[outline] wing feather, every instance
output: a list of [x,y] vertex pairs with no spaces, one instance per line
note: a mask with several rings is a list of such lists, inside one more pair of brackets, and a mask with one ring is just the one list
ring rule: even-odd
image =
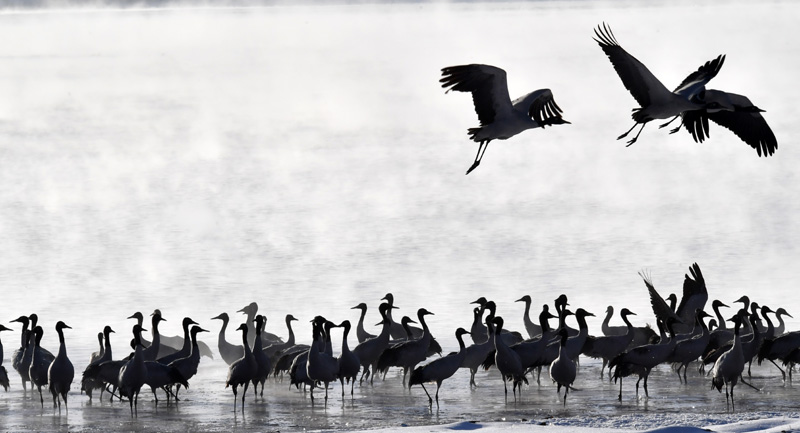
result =
[[526,114],[542,127],[557,124],[570,123],[562,118],[562,109],[556,104],[551,89],[541,89],[530,93],[513,101],[512,105],[515,110]]
[[676,311],[677,314],[686,324],[693,323],[696,309],[703,310],[708,299],[708,294],[705,282],[698,264],[694,263],[690,268],[691,277],[686,273],[683,286],[683,295],[680,303]]
[[665,98],[667,94],[671,93],[641,62],[627,52],[619,45],[609,27],[605,23],[595,29],[596,41],[608,57],[626,88],[642,107],[650,106],[653,101]]
[[511,114],[511,102],[507,86],[506,73],[503,69],[488,65],[474,64],[454,66],[442,68],[442,77],[439,81],[445,89],[465,92],[471,92],[476,113],[477,113],[481,126],[492,124],[497,116],[503,117]]
[[667,319],[670,317],[679,322],[683,322],[672,310],[660,294],[656,290],[649,275],[639,271],[639,273],[648,289],[653,310],[656,317],[666,323]]
[[723,64],[725,59],[725,55],[720,55],[715,59],[708,61],[703,65],[699,67],[697,71],[693,72],[683,80],[683,82],[676,88],[674,92],[690,98],[702,90],[709,81],[717,75]]

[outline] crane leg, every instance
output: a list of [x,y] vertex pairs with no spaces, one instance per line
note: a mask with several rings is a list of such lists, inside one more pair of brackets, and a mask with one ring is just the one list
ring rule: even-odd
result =
[[771,364],[772,362],[774,366],[775,364],[775,367],[779,369],[779,370],[782,374],[783,381],[786,382],[786,374],[783,369],[782,369],[772,360],[770,360]]
[[674,121],[679,117],[677,114],[676,116],[672,118],[672,119],[665,123],[660,125],[659,128],[659,129],[663,129],[664,128],[670,124]]
[[421,385],[427,396],[429,400],[429,406],[432,407],[432,405],[433,399],[432,399],[424,385],[425,384],[421,384]]
[[628,141],[626,147],[628,147],[636,142],[644,127],[646,123],[647,122],[643,123],[639,131],[634,138]]
[[635,123],[629,130],[622,134],[616,139],[619,140],[625,137],[636,127],[638,123]]
[[490,140],[480,141],[478,151],[474,162],[470,168],[466,172],[467,175],[471,172],[476,168],[477,168],[480,163],[483,156]]

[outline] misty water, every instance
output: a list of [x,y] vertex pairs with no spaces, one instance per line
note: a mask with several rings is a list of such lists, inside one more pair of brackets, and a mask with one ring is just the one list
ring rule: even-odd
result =
[[[202,338],[214,347],[220,323],[209,319],[224,311],[241,320],[235,311],[255,300],[269,319],[267,330],[285,337],[284,315],[296,315],[299,340],[310,341],[310,319],[319,313],[334,321],[358,319],[352,306],[366,301],[370,323],[378,322],[377,305],[387,291],[395,294],[398,318],[425,307],[436,314],[427,321],[446,351],[456,349],[454,329],[471,325],[471,302],[482,295],[495,300],[509,327],[522,330],[520,295],[531,294],[536,309],[565,292],[572,306],[593,311],[589,330],[596,335],[607,304],[635,310],[637,326],[653,322],[647,291],[637,272],[646,269],[663,295],[680,291],[685,273],[694,261],[701,265],[711,296],[730,304],[741,295],[793,314],[788,329],[800,328],[798,224],[796,80],[800,47],[794,28],[800,10],[794,2],[665,2],[661,3],[559,1],[520,3],[463,3],[136,10],[53,10],[0,13],[0,209],[0,285],[3,295],[0,323],[36,311],[46,331],[42,346],[56,349],[55,321],[66,321],[68,353],[80,373],[104,324],[112,326],[116,353],[125,352],[134,311],[163,310],[162,334],[179,335],[181,318],[188,315],[213,332]],[[12,389],[0,396],[3,430],[107,429],[110,421],[125,429],[243,429],[349,428],[553,416],[725,412],[724,401],[697,372],[681,387],[666,366],[655,373],[648,402],[630,396],[617,403],[615,385],[599,381],[599,363],[584,361],[568,408],[562,409],[548,380],[525,389],[522,403],[506,405],[497,371],[479,374],[480,390],[470,391],[464,370],[444,384],[442,409],[429,412],[422,389],[405,392],[394,374],[372,387],[357,387],[355,401],[340,402],[338,385],[325,408],[284,384],[269,383],[264,402],[249,400],[245,416],[233,414],[223,360],[205,358],[185,400],[178,407],[141,402],[138,421],[129,421],[127,404],[89,403],[74,382],[69,416],[58,416],[24,394],[8,359],[20,340],[17,331],[2,334]],[[671,88],[706,61],[727,53],[725,65],[709,87],[747,95],[764,113],[781,146],[773,157],[762,158],[730,132],[712,123],[710,140],[695,144],[685,130],[673,135],[651,123],[631,148],[615,138],[631,126],[630,111],[636,104],[593,39],[592,28],[604,21],[611,25],[619,42]],[[526,132],[510,140],[492,142],[480,167],[465,177],[478,146],[467,139],[466,129],[479,125],[468,94],[443,92],[438,82],[441,67],[468,63],[492,64],[506,69],[512,99],[538,88],[550,87],[570,124]],[[782,385],[775,369],[753,369],[761,394],[741,388],[740,411],[796,411],[799,391]]]

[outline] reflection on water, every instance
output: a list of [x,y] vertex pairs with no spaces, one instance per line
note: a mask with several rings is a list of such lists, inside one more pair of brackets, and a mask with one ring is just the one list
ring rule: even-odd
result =
[[[428,323],[447,351],[455,349],[454,328],[471,323],[470,302],[482,295],[494,299],[509,324],[521,330],[519,296],[531,294],[536,309],[566,292],[572,304],[600,315],[610,303],[639,313],[637,325],[652,322],[646,291],[636,272],[647,267],[661,293],[680,292],[684,273],[695,260],[702,267],[712,297],[729,303],[747,292],[760,303],[800,313],[794,294],[798,237],[794,108],[786,94],[796,87],[785,69],[799,43],[788,35],[798,6],[781,1],[757,10],[738,4],[714,4],[721,18],[714,32],[704,30],[704,17],[690,3],[639,8],[557,3],[422,5],[12,14],[0,15],[0,39],[26,42],[0,46],[0,182],[0,236],[3,240],[0,270],[5,320],[36,311],[46,330],[43,346],[56,347],[53,324],[62,319],[74,329],[66,335],[69,352],[79,371],[95,346],[95,334],[107,323],[117,330],[114,347],[125,347],[133,312],[163,309],[165,335],[180,335],[179,320],[188,315],[216,333],[218,324],[209,318],[257,301],[270,320],[267,330],[286,336],[281,317],[290,312],[300,319],[298,339],[309,341],[308,319],[319,313],[337,321],[356,318],[352,305],[369,304],[368,323],[378,322],[376,307],[384,293],[394,292],[401,318],[424,306],[435,313]],[[676,83],[712,55],[729,54],[715,85],[746,94],[763,109],[781,144],[774,158],[760,159],[728,131],[712,127],[712,139],[698,146],[687,136],[647,127],[637,144],[628,149],[613,139],[628,126],[633,102],[590,36],[599,20],[611,22],[625,46],[667,81]],[[236,420],[238,426],[351,428],[396,421],[414,423],[455,421],[485,412],[489,418],[578,410],[616,413],[644,409],[635,401],[613,403],[614,386],[591,388],[593,372],[578,387],[590,389],[561,411],[548,384],[514,409],[480,390],[469,393],[459,376],[439,413],[429,414],[415,391],[410,396],[389,382],[359,391],[357,402],[310,410],[306,399],[276,384],[266,402]],[[493,142],[479,170],[462,176],[476,149],[464,133],[477,122],[466,94],[443,94],[437,80],[442,66],[481,61],[508,69],[511,94],[551,87],[572,126],[527,132],[507,142]],[[207,429],[228,429],[223,367],[215,359],[184,405],[147,412],[138,422],[158,426],[171,416]],[[123,410],[118,405],[88,404],[77,393],[68,425],[101,430]],[[19,403],[17,387],[0,402],[16,413],[2,421],[8,430],[24,429],[34,403]],[[698,384],[697,392],[685,393],[674,384],[650,400],[647,410],[685,410],[658,397],[670,393],[705,396],[691,408],[719,400]],[[530,44],[532,30],[541,35],[559,35],[556,43]],[[773,392],[781,405],[793,395],[790,387]],[[3,334],[8,354],[19,337]],[[749,410],[769,407],[753,398]],[[599,331],[600,318],[590,321],[590,330]]]

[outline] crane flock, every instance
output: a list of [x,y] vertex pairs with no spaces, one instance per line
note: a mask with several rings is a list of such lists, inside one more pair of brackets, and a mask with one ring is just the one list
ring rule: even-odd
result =
[[[352,327],[349,318],[335,323],[319,314],[311,320],[311,344],[296,343],[292,323],[298,320],[289,313],[285,320],[290,337],[288,342],[263,331],[267,318],[253,306],[239,326],[241,346],[227,342],[225,332],[230,319],[225,312],[210,319],[222,320],[217,349],[229,369],[224,387],[232,389],[235,410],[245,411],[248,388],[253,385],[254,398],[263,397],[266,383],[280,383],[285,379],[316,403],[315,388],[322,388],[326,405],[329,391],[338,380],[344,400],[347,386],[353,399],[356,387],[375,387],[375,377],[394,368],[403,369],[402,382],[411,394],[415,385],[422,387],[430,406],[439,405],[439,395],[444,383],[461,369],[470,375],[469,388],[477,387],[474,374],[481,369],[497,369],[509,403],[507,385],[511,383],[514,403],[523,398],[524,387],[542,386],[541,371],[545,367],[558,393],[564,387],[563,404],[579,382],[592,379],[580,375],[580,356],[602,360],[600,381],[613,380],[619,385],[618,401],[623,401],[623,378],[636,375],[636,395],[642,382],[645,398],[649,398],[648,379],[654,369],[670,365],[680,383],[707,381],[710,389],[726,390],[726,409],[735,410],[734,389],[739,382],[754,388],[750,382],[749,363],[768,361],[780,371],[783,382],[789,380],[795,363],[800,362],[800,331],[785,332],[784,317],[792,317],[784,308],[773,310],[744,296],[730,303],[742,303],[742,308],[727,317],[719,309],[729,307],[718,299],[711,303],[712,315],[705,311],[709,296],[700,266],[693,264],[685,276],[681,301],[668,302],[656,291],[651,276],[640,272],[652,304],[655,329],[634,326],[629,319],[637,314],[625,307],[619,309],[624,328],[608,326],[615,308],[608,306],[602,329],[603,335],[589,335],[587,320],[595,315],[581,307],[571,311],[565,293],[554,300],[554,316],[549,305],[543,304],[536,328],[530,326],[531,296],[518,299],[527,303],[522,313],[523,332],[509,330],[511,318],[499,316],[495,302],[482,297],[473,302],[473,323],[453,330],[460,349],[444,356],[424,317],[435,314],[422,306],[416,313],[421,333],[413,332],[408,316],[401,320],[404,334],[392,339],[394,297],[388,293],[379,305],[380,333],[372,336],[362,333],[352,351],[346,341]],[[116,332],[107,325],[98,334],[99,350],[94,353],[79,378],[80,389],[90,400],[99,389],[101,398],[128,400],[132,417],[138,416],[138,398],[142,388],[149,385],[157,405],[159,391],[177,404],[180,386],[188,389],[202,359],[197,334],[208,331],[188,316],[180,322],[186,331],[180,348],[164,347],[168,355],[157,357],[161,351],[157,325],[166,320],[159,309],[151,313],[151,342],[145,343],[141,312],[128,317],[136,320],[131,329],[133,352],[122,358],[113,356],[111,338]],[[54,326],[60,342],[56,356],[40,345],[43,331],[36,313],[9,321],[22,324],[20,346],[12,355],[13,365],[26,391],[28,381],[38,392],[44,408],[43,387],[52,394],[54,408],[66,407],[75,372],[67,353],[68,325],[61,320]],[[365,302],[356,306],[353,320],[363,320],[367,307]],[[11,381],[2,367],[0,381],[7,391]],[[424,386],[429,382],[438,385],[433,398]],[[341,338],[341,350],[334,352],[333,340]],[[341,337],[334,337],[333,329],[344,329]],[[578,328],[568,326],[573,315]],[[549,320],[558,318],[558,324],[552,328]],[[0,331],[11,331],[9,327],[0,326]]]

